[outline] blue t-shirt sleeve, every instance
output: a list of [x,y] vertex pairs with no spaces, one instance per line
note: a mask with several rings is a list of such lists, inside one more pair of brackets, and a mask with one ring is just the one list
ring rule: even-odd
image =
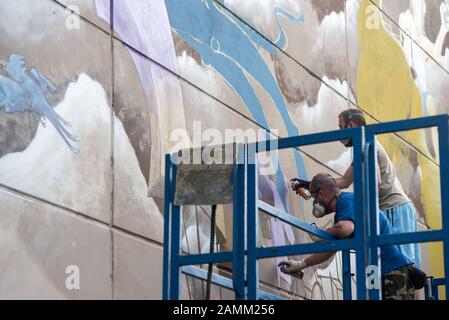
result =
[[338,199],[336,213],[334,218],[334,222],[337,223],[341,221],[350,221],[354,222],[355,218],[354,217],[354,199],[343,195]]

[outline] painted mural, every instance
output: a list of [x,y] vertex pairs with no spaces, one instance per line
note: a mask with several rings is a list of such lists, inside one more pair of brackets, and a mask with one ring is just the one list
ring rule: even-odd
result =
[[[449,112],[449,0],[132,0],[44,0],[31,4],[25,0],[7,0],[0,4],[0,156],[0,247],[11,262],[0,259],[0,298],[11,296],[47,297],[160,298],[162,247],[164,156],[174,145],[169,136],[177,128],[193,134],[195,121],[200,122],[203,129],[265,129],[267,136],[275,130],[283,137],[337,129],[337,114],[350,106],[362,109],[371,123]],[[266,202],[303,220],[325,228],[332,224],[331,216],[319,221],[311,215],[311,203],[299,200],[289,189],[288,180],[294,177],[309,178],[319,172],[341,175],[351,162],[352,152],[336,143],[271,154],[271,162],[281,164],[273,174],[259,176],[258,196]],[[402,185],[419,211],[420,228],[438,228],[440,221],[438,182],[438,145],[435,130],[425,130],[379,138],[396,166]],[[289,299],[342,299],[341,256],[337,255],[332,260],[306,272],[304,279],[298,280],[278,272],[276,258],[260,261],[261,288]],[[209,245],[209,208],[191,205],[183,211],[183,251],[192,253],[207,252]],[[275,219],[260,215],[259,244],[265,246],[311,242],[308,236]],[[78,293],[66,293],[55,265],[48,266],[47,261],[58,260],[60,264],[76,259],[93,276],[103,279],[99,287],[88,285]],[[219,207],[217,250],[229,250],[232,246],[232,206]],[[434,276],[442,276],[441,247],[423,246],[423,266]],[[205,289],[200,281],[185,277],[182,294],[184,299],[203,299]],[[13,286],[24,270],[16,266],[20,263],[28,263],[39,277],[27,288]],[[76,5],[82,18],[78,29],[67,28],[66,20],[76,18],[65,6]],[[233,298],[228,291],[214,288],[213,299]],[[52,228],[72,226],[81,232],[61,232]],[[221,274],[232,272],[232,265],[219,265]],[[14,242],[20,243],[23,253],[15,258]],[[106,270],[106,277],[99,276],[95,264]],[[43,294],[37,289],[43,282],[50,289]],[[98,257],[90,263],[81,262],[91,255]],[[38,217],[42,217],[43,228],[36,228]]]
[[0,76],[0,84],[1,96],[0,105],[4,107],[5,112],[9,113],[18,112],[29,112],[44,125],[46,119],[53,125],[69,148],[76,153],[80,152],[71,143],[78,141],[77,137],[68,132],[66,128],[71,126],[70,122],[65,120],[55,112],[45,96],[51,93],[55,93],[56,89],[54,85],[50,83],[48,79],[35,68],[27,70],[25,61],[23,56],[13,54],[8,57],[4,65],[4,69],[7,76]]

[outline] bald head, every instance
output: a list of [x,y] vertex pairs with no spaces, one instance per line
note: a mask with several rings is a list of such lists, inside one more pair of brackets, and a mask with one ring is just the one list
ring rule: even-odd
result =
[[329,175],[330,174],[324,173],[318,173],[312,180],[310,186],[310,191],[312,194],[315,193],[320,190],[325,191],[331,192],[335,192],[339,191],[339,189],[334,178]]

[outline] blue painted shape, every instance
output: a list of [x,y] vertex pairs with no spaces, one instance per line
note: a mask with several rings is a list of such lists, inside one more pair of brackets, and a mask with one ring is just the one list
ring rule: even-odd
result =
[[[265,62],[256,45],[261,47],[274,55],[278,53],[278,49],[252,29],[227,14],[213,0],[166,0],[166,6],[171,26],[179,36],[201,55],[204,64],[216,70],[241,98],[245,103],[255,120],[264,128],[269,129],[269,125],[261,105],[253,88],[250,84],[245,74],[247,74],[257,81],[270,96],[277,107],[289,136],[298,136],[300,132],[290,117],[280,89],[268,66]],[[282,173],[279,169],[276,173],[276,183],[278,191],[286,208],[286,182]],[[298,176],[307,180],[307,175],[302,157],[296,149],[294,154]],[[303,21],[281,9],[275,9],[276,15],[282,14],[290,20]],[[285,44],[285,35],[282,30],[280,37],[277,41],[279,45]],[[273,155],[272,161],[277,163],[277,155]]]
[[9,113],[29,111],[34,117],[43,122],[43,118],[47,118],[57,131],[66,144],[75,154],[80,151],[72,144],[80,139],[72,134],[65,128],[72,125],[56,113],[48,101],[45,95],[56,93],[56,87],[41,73],[36,68],[27,69],[24,57],[16,54],[13,54],[8,57],[4,68],[7,76],[0,75],[0,108],[4,108],[5,112]]
[[287,38],[285,34],[285,32],[279,20],[279,16],[283,16],[289,20],[290,22],[297,23],[299,24],[304,23],[304,15],[297,17],[293,15],[292,14],[281,7],[276,6],[274,9],[274,13],[276,17],[276,21],[280,30],[279,38],[275,41],[275,45],[280,48],[285,48],[287,43]]
[[[237,19],[235,20],[238,24],[251,39],[254,43],[258,45],[268,52],[273,55],[277,55],[279,53],[279,49],[284,49],[287,44],[287,38],[284,29],[280,23],[279,16],[283,16],[289,20],[289,22],[300,24],[304,23],[304,15],[302,12],[300,16],[295,16],[283,8],[275,5],[273,12],[275,16],[276,22],[279,28],[279,35],[275,41],[274,39],[274,47],[266,38],[262,36],[257,32],[255,27],[248,21],[243,22]],[[226,7],[223,0],[218,0],[224,7]],[[223,13],[231,17],[231,13],[227,14],[224,10]],[[240,17],[242,21],[244,19]]]

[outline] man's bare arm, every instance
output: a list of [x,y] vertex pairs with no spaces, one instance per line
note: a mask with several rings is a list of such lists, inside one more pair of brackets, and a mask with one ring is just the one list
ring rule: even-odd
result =
[[[354,224],[352,221],[344,221],[340,221],[332,226],[325,231],[339,239],[344,239],[350,237],[354,230]],[[320,253],[314,254],[305,259],[305,261],[308,267],[316,265],[324,262],[331,258],[336,252],[326,252],[324,253]]]
[[351,165],[346,171],[344,175],[340,178],[337,178],[335,179],[338,187],[341,189],[347,189],[353,182],[353,166]]
[[340,221],[332,226],[332,227],[327,229],[326,232],[327,232],[333,236],[338,239],[344,239],[350,237],[354,230],[354,224],[353,222],[348,220],[343,220],[345,221]]
[[326,252],[322,253],[317,253],[312,255],[305,259],[305,262],[308,268],[309,267],[314,266],[322,263],[330,259],[336,253],[334,252]]
[[[341,189],[346,189],[350,187],[353,182],[354,179],[353,174],[353,166],[351,165],[346,171],[344,175],[340,178],[335,178],[338,187]],[[379,167],[378,162],[376,162],[376,167],[377,183],[379,187],[381,183],[381,175]]]

